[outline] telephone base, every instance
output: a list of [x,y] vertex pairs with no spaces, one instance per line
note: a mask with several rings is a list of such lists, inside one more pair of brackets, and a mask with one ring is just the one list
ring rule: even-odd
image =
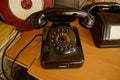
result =
[[54,27],[50,29],[46,28],[44,28],[43,33],[42,48],[40,60],[43,68],[49,69],[53,69],[70,68],[77,68],[81,67],[84,61],[84,58],[82,49],[78,33],[77,28],[68,26],[56,26],[58,27]]
[[119,37],[120,33],[119,34],[120,30],[120,23],[119,18],[120,20],[120,14],[108,12],[100,11],[102,12],[99,12],[94,15],[96,20],[95,23],[94,27],[91,29],[91,31],[93,38],[94,41],[96,46],[100,48],[103,48],[101,47],[105,48],[106,46],[106,48],[110,47],[108,48],[113,47],[120,47],[120,35]]

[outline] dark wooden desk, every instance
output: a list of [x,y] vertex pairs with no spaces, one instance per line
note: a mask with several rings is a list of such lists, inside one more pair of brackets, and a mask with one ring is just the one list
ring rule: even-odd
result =
[[[44,69],[41,67],[39,58],[37,58],[35,57],[39,54],[41,47],[41,38],[39,37],[34,40],[29,47],[27,47],[19,57],[17,60],[17,62],[24,66],[28,69],[28,73],[33,76],[39,79],[44,80],[120,80],[120,48],[99,48],[95,47],[91,34],[89,30],[81,27],[77,22],[74,22],[70,24],[73,25],[77,27],[79,31],[82,47],[84,54],[85,60],[84,64],[81,68],[69,69]],[[10,58],[11,59],[15,58],[14,57],[19,51],[23,46],[24,45],[31,40],[32,37],[36,34],[40,33],[42,31],[36,30],[35,31],[31,31],[24,33],[24,35],[22,39],[10,50],[6,56]]]

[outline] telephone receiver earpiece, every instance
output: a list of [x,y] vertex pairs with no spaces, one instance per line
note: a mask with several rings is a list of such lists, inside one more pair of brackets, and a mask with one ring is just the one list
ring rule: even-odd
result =
[[33,27],[33,28],[37,29],[43,27],[47,24],[47,20],[54,22],[70,22],[75,20],[77,16],[78,19],[79,17],[79,25],[80,23],[83,27],[88,28],[92,28],[92,27],[94,23],[94,19],[91,14],[88,13],[84,11],[72,8],[52,8],[44,10],[31,14],[30,16],[30,20],[31,24]]
[[93,16],[90,14],[84,11],[82,11],[79,13],[79,17],[82,17],[78,19],[80,25],[81,24],[83,27],[88,28],[92,28],[94,24],[94,20],[95,21]]
[[115,2],[98,2],[96,3],[90,4],[83,7],[82,9],[89,13],[95,8],[115,8],[113,7],[118,8],[120,9],[120,4]]
[[46,11],[40,11],[36,12],[32,14],[28,17],[30,17],[30,22],[33,28],[37,29],[41,28],[47,24],[47,21],[43,18],[45,18],[45,15],[43,13]]

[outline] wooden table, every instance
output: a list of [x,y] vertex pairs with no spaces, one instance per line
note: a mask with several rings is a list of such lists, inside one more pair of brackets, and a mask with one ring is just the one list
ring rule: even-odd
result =
[[[27,68],[29,68],[33,62],[36,57],[40,54],[41,46],[40,48],[41,44],[41,40],[42,38],[38,36],[39,37],[37,37],[33,40],[31,44],[22,51],[17,59],[17,64],[19,64],[24,67]],[[38,29],[40,30],[34,30],[23,32],[22,35],[21,39],[6,53],[6,57],[10,59],[11,60],[13,60],[18,53],[19,53],[22,48],[23,50],[23,47],[29,43],[33,38],[34,36],[38,34],[42,34],[42,29]]]
[[[71,25],[75,26],[78,28],[83,51],[84,53],[85,61],[82,67],[81,68],[67,69],[46,69],[42,68],[40,62],[39,58],[36,58],[36,56],[40,54],[41,44],[41,37],[37,37],[22,53],[17,60],[17,64],[18,63],[23,66],[27,68],[28,69],[28,73],[33,76],[41,80],[120,80],[120,48],[97,48],[94,44],[91,34],[89,30],[82,27],[75,21],[76,22],[72,22]],[[31,40],[35,34],[38,34],[42,32],[42,30],[32,30],[34,31],[24,32],[23,37],[13,48],[8,51],[8,54],[5,55],[11,59],[13,59],[15,56],[23,46]]]

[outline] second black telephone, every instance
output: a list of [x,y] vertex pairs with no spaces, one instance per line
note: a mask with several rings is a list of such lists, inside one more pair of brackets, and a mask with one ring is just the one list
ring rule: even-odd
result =
[[[61,8],[56,8],[58,9],[51,8],[53,9],[49,9],[38,12],[35,13],[30,16],[30,20],[33,27],[38,29],[39,28],[44,27],[43,30],[42,46],[40,58],[41,63],[44,68],[76,68],[81,67],[84,61],[84,57],[81,45],[79,36],[78,31],[76,27],[70,26],[70,22],[74,21],[74,20],[78,19],[80,25],[81,24],[83,27],[88,28],[92,28],[92,27],[94,23],[94,19],[90,14],[83,11],[77,10],[78,9],[66,8],[67,9]],[[52,25],[50,26],[46,26],[48,20],[52,22]]]
[[95,22],[93,28],[91,29],[90,30],[92,34],[93,38],[94,41],[96,46],[99,47],[120,47],[120,35],[119,37],[120,33],[119,35],[120,31],[120,5],[119,3],[111,2],[98,2],[100,3],[95,3],[84,6],[83,9],[87,12],[93,15],[95,19]]

